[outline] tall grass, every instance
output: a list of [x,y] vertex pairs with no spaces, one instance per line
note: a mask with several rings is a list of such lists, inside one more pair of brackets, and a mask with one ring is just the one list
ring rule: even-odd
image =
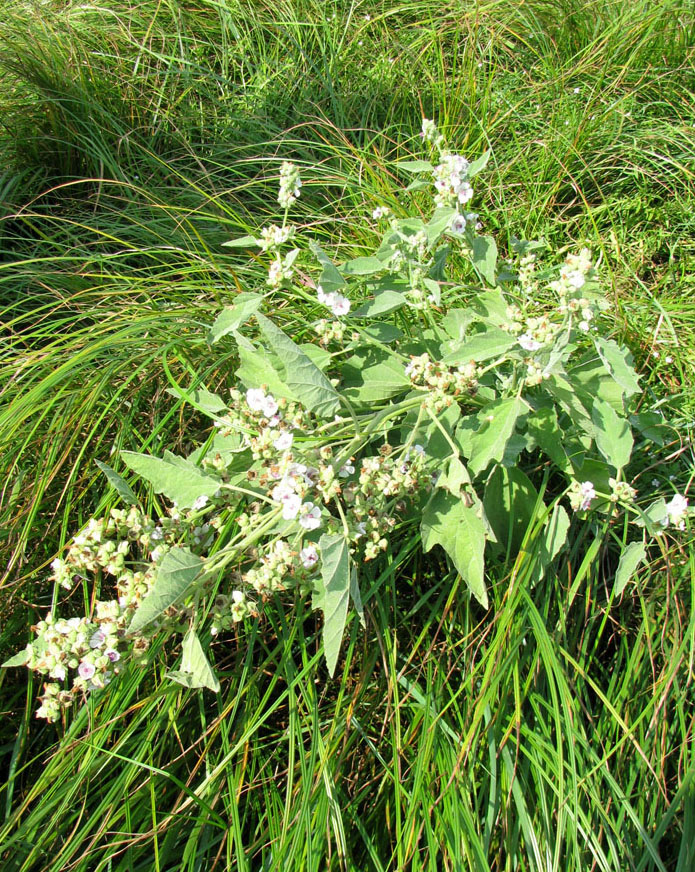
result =
[[[44,584],[45,568],[69,536],[108,498],[93,460],[116,463],[119,449],[186,449],[206,426],[166,391],[169,380],[203,377],[210,388],[230,386],[230,353],[209,357],[203,330],[237,290],[263,282],[263,269],[231,257],[219,244],[271,215],[279,160],[292,157],[304,168],[299,220],[334,250],[360,254],[374,239],[360,218],[390,195],[391,161],[415,145],[422,116],[435,117],[458,149],[474,156],[490,146],[494,159],[477,185],[476,207],[503,247],[510,235],[545,238],[554,246],[586,242],[601,255],[618,336],[631,343],[650,402],[668,411],[678,428],[669,447],[645,460],[644,487],[653,478],[684,490],[695,466],[686,436],[695,410],[693,284],[695,21],[692,3],[598,0],[441,2],[196,1],[177,4],[4,3],[1,36],[0,300],[3,328],[0,427],[3,653],[10,654],[28,639],[28,628],[58,595]],[[448,568],[403,546],[368,583],[366,632],[352,622],[339,678],[330,682],[322,671],[316,619],[302,606],[281,606],[214,653],[225,680],[220,697],[190,693],[163,680],[168,653],[163,650],[157,679],[133,673],[57,733],[30,720],[36,688],[22,673],[3,670],[0,748],[8,770],[0,847],[5,868],[20,870],[368,869],[379,870],[690,870],[694,859],[692,709],[694,558],[692,544],[668,540],[620,603],[611,600],[611,550],[605,537],[586,542],[577,528],[575,552],[555,577],[541,577],[533,555],[536,526],[532,517],[518,559],[491,565],[492,617],[471,603]],[[301,331],[311,314],[306,302],[288,295],[282,312]]]

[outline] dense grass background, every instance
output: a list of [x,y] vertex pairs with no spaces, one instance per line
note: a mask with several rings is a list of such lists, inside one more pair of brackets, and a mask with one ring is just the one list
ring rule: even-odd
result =
[[[689,0],[507,0],[392,2],[213,0],[98,4],[0,0],[0,386],[1,655],[8,656],[28,640],[30,626],[59,596],[45,585],[46,566],[69,536],[109,500],[94,459],[117,463],[119,449],[186,450],[204,433],[205,424],[166,393],[168,369],[178,379],[200,372],[211,387],[231,384],[232,348],[211,359],[202,332],[237,289],[262,282],[263,268],[228,254],[219,244],[272,216],[279,161],[292,158],[304,167],[298,218],[336,252],[360,253],[376,239],[365,217],[378,202],[399,210],[389,162],[416,148],[422,115],[436,118],[455,148],[472,157],[491,147],[494,159],[477,183],[475,206],[503,249],[510,235],[544,238],[557,248],[587,243],[600,257],[618,337],[631,346],[645,386],[644,408],[663,408],[675,425],[668,446],[635,465],[640,491],[687,489],[695,469],[689,435],[695,409],[695,5]],[[283,605],[214,652],[225,679],[220,698],[188,692],[163,680],[165,652],[152,673],[128,675],[99,703],[56,731],[32,720],[36,688],[22,670],[2,670],[0,752],[9,777],[0,796],[2,869],[97,871],[236,869],[463,870],[680,870],[695,869],[694,638],[695,551],[689,538],[666,538],[620,603],[611,601],[611,558],[604,533],[576,526],[573,552],[557,577],[535,580],[532,526],[523,555],[492,570],[490,614],[469,603],[456,577],[406,544],[367,579],[368,630],[352,622],[338,679],[323,673],[316,620],[303,605]],[[311,311],[288,293],[282,315],[300,333]]]

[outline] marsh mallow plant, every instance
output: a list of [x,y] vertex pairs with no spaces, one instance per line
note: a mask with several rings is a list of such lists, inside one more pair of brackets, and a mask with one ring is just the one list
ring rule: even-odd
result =
[[[689,502],[682,494],[639,495],[628,476],[636,438],[648,441],[659,419],[655,413],[636,412],[643,394],[628,351],[606,335],[611,325],[597,270],[588,249],[568,253],[561,262],[540,244],[513,239],[506,260],[501,263],[494,238],[483,234],[478,214],[469,210],[475,176],[486,167],[487,154],[472,162],[450,150],[434,123],[425,119],[422,134],[428,159],[402,161],[395,168],[413,178],[406,191],[427,192],[428,217],[395,217],[386,206],[374,203],[366,220],[383,231],[377,250],[339,265],[287,218],[302,189],[297,167],[286,161],[280,170],[281,223],[226,244],[234,249],[257,249],[268,266],[264,286],[243,291],[217,318],[206,339],[214,356],[217,343],[234,343],[239,362],[235,387],[222,397],[198,385],[177,393],[214,423],[210,437],[188,457],[121,452],[122,461],[168,500],[164,517],[148,517],[127,482],[111,468],[99,464],[124,505],[89,521],[52,565],[54,584],[68,592],[85,583],[109,594],[81,617],[62,617],[52,610],[35,627],[36,639],[4,666],[25,665],[46,678],[37,715],[55,721],[74,701],[104,690],[122,670],[146,666],[156,634],[172,642],[182,634],[180,664],[168,677],[186,686],[220,689],[211,658],[211,640],[223,647],[228,630],[286,599],[308,598],[322,614],[324,652],[329,674],[334,675],[349,609],[364,623],[360,581],[365,564],[381,559],[399,537],[417,537],[424,553],[441,547],[482,609],[488,609],[489,566],[517,555],[529,531],[518,527],[520,517],[533,527],[533,575],[537,579],[550,570],[572,539],[573,522],[611,530],[616,556],[613,592],[621,593],[646,555],[650,540],[686,523]],[[293,294],[319,316],[311,326],[313,341],[298,344],[272,316],[278,292]]]

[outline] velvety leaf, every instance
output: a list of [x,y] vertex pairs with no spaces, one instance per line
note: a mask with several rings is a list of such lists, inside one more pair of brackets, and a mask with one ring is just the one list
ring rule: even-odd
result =
[[506,445],[509,439],[513,434],[518,416],[528,408],[519,397],[513,397],[491,403],[486,407],[480,428],[472,435],[471,444],[471,454],[469,462],[469,469],[473,475],[477,475],[485,470],[491,461],[502,462]]
[[383,262],[377,258],[371,256],[369,257],[358,257],[347,262],[342,265],[341,270],[344,275],[370,275],[384,271],[385,267]]
[[366,628],[366,624],[364,614],[364,610],[356,569],[353,564],[351,568],[350,579],[350,598],[357,613],[360,623],[363,628]]
[[555,507],[549,519],[540,542],[540,560],[544,571],[559,553],[566,541],[570,525],[570,520],[565,509],[558,503]]
[[523,471],[517,468],[497,467],[486,485],[483,500],[485,514],[498,542],[513,555],[518,553],[527,530],[533,519],[538,494],[532,483]]
[[260,245],[261,240],[258,239],[250,235],[245,235],[222,243],[222,247],[239,248],[247,248]]
[[622,552],[615,575],[613,592],[615,596],[619,596],[623,591],[632,578],[639,564],[643,562],[646,557],[646,549],[643,543],[639,542],[632,542]]
[[493,286],[496,282],[497,248],[495,241],[492,237],[486,236],[474,238],[472,244],[472,262],[480,274]]
[[395,357],[384,355],[372,362],[369,357],[365,358],[355,355],[345,362],[342,372],[344,392],[350,402],[367,403],[377,402],[403,392],[411,387],[411,382],[405,374],[405,365]]
[[327,294],[338,290],[345,286],[345,281],[341,274],[328,256],[316,242],[310,240],[309,245],[312,252],[323,266],[323,270],[319,282],[320,285]]
[[233,305],[224,309],[219,313],[208,334],[207,339],[211,345],[224,336],[241,327],[260,307],[264,298],[257,294],[244,292],[238,295]]
[[434,170],[434,166],[430,162],[423,160],[404,160],[396,163],[396,168],[412,173],[431,172]]
[[[298,399],[283,379],[273,364],[271,356],[266,352],[261,352],[252,346],[240,345],[238,351],[241,364],[235,373],[238,379],[248,388],[257,388],[264,387],[274,396],[296,401]],[[283,368],[278,360],[278,367]]]
[[639,377],[631,364],[631,358],[626,349],[622,349],[614,340],[598,336],[594,339],[597,351],[607,369],[626,395],[629,396],[640,392]]
[[633,438],[627,421],[616,413],[612,406],[598,398],[593,404],[592,419],[596,429],[595,437],[597,446],[600,452],[607,461],[618,470],[622,469],[629,461],[633,446]]
[[19,667],[27,664],[29,657],[29,651],[25,648],[9,658],[1,664],[1,668]]
[[201,573],[203,566],[203,560],[190,552],[187,548],[176,547],[165,554],[158,568],[152,588],[136,610],[128,629],[129,634],[139,632],[151,622],[158,619],[169,607],[176,604],[185,594]]
[[137,505],[138,501],[134,493],[126,481],[114,470],[106,464],[98,460],[95,460],[96,465],[104,474],[111,485],[117,492],[123,501],[130,505]]
[[478,158],[470,163],[467,172],[467,178],[472,178],[480,172],[486,167],[491,155],[491,150],[487,150]]
[[168,672],[167,677],[174,681],[190,688],[200,688],[204,687],[210,689],[216,693],[220,691],[220,684],[206,656],[201,643],[195,631],[191,628],[187,632],[182,644],[182,661],[180,670]]
[[257,313],[256,318],[263,335],[284,366],[283,378],[292,393],[306,408],[321,417],[333,417],[340,407],[340,399],[335,389],[323,373],[281,329],[263,315]]
[[564,471],[569,470],[571,463],[564,446],[564,435],[560,429],[555,408],[544,406],[535,410],[528,416],[526,424],[527,431],[539,447],[558,467]]
[[457,213],[455,209],[448,207],[438,207],[435,211],[429,221],[425,226],[425,230],[430,248],[434,246],[444,232],[450,228],[452,220]]
[[319,600],[324,617],[323,635],[324,653],[329,674],[334,675],[339,655],[347,614],[351,582],[349,555],[349,544],[342,534],[323,534],[319,541],[321,560],[322,593]]
[[180,387],[176,388],[168,388],[167,392],[182,399],[200,411],[214,418],[218,417],[218,413],[228,408],[224,400],[218,395],[203,388],[187,390]]
[[202,496],[212,497],[222,484],[219,479],[206,473],[185,458],[178,457],[166,451],[163,458],[128,451],[122,451],[120,456],[129,468],[151,483],[155,492],[163,494],[180,508],[190,508],[197,497]]
[[404,295],[395,291],[387,290],[380,292],[372,299],[364,303],[352,313],[353,317],[360,318],[375,317],[395,311],[405,305],[407,301]]
[[437,489],[424,509],[421,526],[423,548],[426,553],[437,544],[443,547],[473,595],[484,608],[489,607],[484,578],[485,525],[474,506],[467,506],[462,499],[455,496],[443,489]]
[[472,361],[481,362],[505,355],[511,349],[517,346],[517,338],[498,328],[490,327],[480,333],[474,334],[459,346],[454,348],[443,357],[443,362],[449,365],[455,365]]

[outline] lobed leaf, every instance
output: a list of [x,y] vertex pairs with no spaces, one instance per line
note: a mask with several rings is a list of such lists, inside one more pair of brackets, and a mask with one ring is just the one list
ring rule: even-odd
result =
[[428,552],[437,544],[442,546],[451,559],[455,567],[476,599],[484,608],[489,607],[484,578],[485,525],[478,513],[480,509],[465,504],[463,500],[442,489],[437,489],[424,509],[421,525],[422,542],[424,551]]
[[164,555],[158,569],[152,588],[136,610],[128,629],[129,634],[138,633],[149,624],[162,616],[165,611],[181,599],[201,573],[203,568],[203,560],[186,548],[175,547]]

